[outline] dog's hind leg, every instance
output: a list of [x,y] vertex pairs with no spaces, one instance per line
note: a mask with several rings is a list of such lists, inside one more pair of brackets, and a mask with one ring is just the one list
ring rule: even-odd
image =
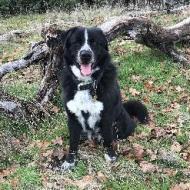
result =
[[132,118],[131,120],[131,118],[124,108],[122,108],[121,114],[119,116],[116,123],[117,123],[116,125],[117,131],[117,135],[119,139],[124,139],[131,135],[134,131],[136,127],[136,124]]
[[112,118],[111,120],[109,116],[104,116],[101,122],[101,131],[103,139],[105,150],[106,148],[106,152],[104,156],[106,160],[106,161],[111,162],[112,162],[116,161],[117,157],[117,156],[113,148],[113,142],[114,138],[113,133]]

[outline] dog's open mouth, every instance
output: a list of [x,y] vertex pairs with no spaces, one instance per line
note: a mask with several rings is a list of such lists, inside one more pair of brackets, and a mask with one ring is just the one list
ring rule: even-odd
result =
[[92,64],[81,64],[80,67],[81,74],[84,76],[88,76],[92,74]]

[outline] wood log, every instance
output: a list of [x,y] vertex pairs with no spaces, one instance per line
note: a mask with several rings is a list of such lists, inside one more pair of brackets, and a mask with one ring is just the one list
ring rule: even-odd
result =
[[183,39],[189,36],[190,30],[190,24],[189,19],[186,19],[186,21],[182,21],[183,24],[178,25],[181,27],[176,27],[176,29],[171,29],[163,28],[150,21],[143,17],[137,18],[117,17],[104,23],[99,27],[103,30],[107,37],[109,41],[110,41],[116,38],[116,37],[126,35],[135,40],[135,42],[145,45],[151,48],[157,49],[166,54],[170,57],[175,61],[187,65],[190,63],[188,59],[181,53],[175,48],[175,43],[181,41],[181,39],[183,35]]
[[26,68],[27,67],[31,66],[29,65],[37,64],[42,60],[47,60],[48,58],[48,48],[45,42],[41,41],[41,42],[35,44],[31,49],[31,50],[26,56],[19,60],[9,62],[1,65],[0,68],[0,80],[1,80],[3,76],[11,72]]
[[167,30],[176,35],[178,39],[177,38],[177,42],[183,41],[186,40],[184,41],[189,41],[190,39],[190,17],[187,18],[180,22],[175,25],[168,27],[164,28]]

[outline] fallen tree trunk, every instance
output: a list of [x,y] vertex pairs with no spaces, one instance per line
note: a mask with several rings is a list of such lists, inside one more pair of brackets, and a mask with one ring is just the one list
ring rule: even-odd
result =
[[[47,43],[49,46],[49,41],[55,42],[60,40],[57,39],[64,31],[54,29],[50,27],[42,32],[43,36],[45,40],[36,44],[32,49],[30,53],[24,58],[20,60],[11,63],[3,64],[0,68],[0,79],[6,74],[11,72],[17,70],[24,68],[37,63],[41,60],[46,63],[44,75],[38,92],[34,101],[30,102],[23,102],[19,100],[10,99],[5,96],[0,96],[0,112],[10,116],[16,118],[20,118],[19,114],[20,115],[29,121],[34,119],[36,120],[42,116],[46,115],[49,116],[49,110],[46,109],[46,107],[53,96],[58,85],[56,71],[57,67],[56,63],[59,58],[57,52],[64,48],[58,42],[48,48]],[[112,41],[119,36],[128,36],[136,42],[147,46],[151,48],[157,49],[172,58],[176,61],[185,65],[189,65],[189,61],[185,55],[178,51],[175,47],[175,43],[185,39],[189,38],[190,30],[190,20],[189,18],[174,26],[173,27],[163,28],[150,21],[143,17],[134,18],[124,17],[116,17],[106,22],[99,26],[103,31],[107,37],[108,41]],[[33,109],[29,109],[27,107],[31,108],[31,105],[33,105]],[[14,115],[12,110],[16,110]],[[47,58],[49,60],[47,63]]]
[[189,19],[185,19],[187,20],[186,22],[182,21],[184,25],[179,24],[180,27],[176,27],[176,31],[175,29],[166,29],[159,26],[150,21],[145,18],[141,17],[142,18],[134,18],[118,17],[103,24],[99,27],[103,30],[107,37],[109,41],[110,41],[116,38],[116,37],[126,35],[135,40],[135,42],[145,45],[151,48],[155,48],[166,54],[170,57],[173,58],[174,61],[182,63],[186,65],[189,64],[189,60],[181,53],[175,48],[175,43],[185,39],[183,38],[185,37],[189,37],[190,31],[190,24]]
[[168,31],[175,33],[175,35],[179,38],[177,39],[178,43],[180,41],[189,41],[190,39],[190,17],[187,18],[182,21],[183,22],[178,23],[175,25],[168,27],[164,28]]
[[27,67],[31,66],[29,65],[37,64],[42,60],[47,60],[48,58],[48,53],[47,55],[48,49],[46,43],[42,42],[40,42],[36,44],[31,48],[31,50],[26,56],[19,60],[9,62],[4,64],[0,66],[0,80],[5,75],[11,72],[26,68]]

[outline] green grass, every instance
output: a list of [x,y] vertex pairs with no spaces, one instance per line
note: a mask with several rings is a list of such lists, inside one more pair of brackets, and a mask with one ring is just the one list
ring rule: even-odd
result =
[[24,82],[24,81],[22,82],[14,83],[5,85],[5,89],[10,95],[18,97],[22,100],[26,100],[24,101],[30,100],[35,97],[37,91],[39,87],[39,83],[35,83],[29,84]]
[[[14,172],[14,173],[9,176],[8,176],[7,180],[8,182],[0,184],[0,189],[5,190],[11,190],[16,189],[20,190],[33,189],[37,189],[41,187],[42,181],[41,179],[41,175],[37,169],[33,167],[22,167],[18,169]],[[9,181],[14,181],[14,183],[12,182],[12,187],[9,182]]]
[[[60,188],[73,189],[80,189],[77,185],[86,176],[94,176],[93,181],[89,183],[94,185],[100,189],[117,189],[144,190],[148,189],[155,190],[168,190],[175,184],[182,182],[188,182],[189,178],[183,174],[183,170],[188,168],[189,164],[180,153],[175,153],[176,161],[170,162],[159,157],[159,151],[162,150],[169,152],[173,143],[178,142],[182,146],[190,142],[190,117],[189,106],[190,88],[188,74],[190,70],[184,70],[177,64],[173,63],[171,59],[158,52],[132,42],[120,43],[122,39],[118,39],[111,43],[110,50],[118,70],[118,79],[122,92],[123,99],[138,99],[145,103],[151,115],[151,123],[145,126],[139,125],[133,137],[128,140],[119,143],[121,152],[127,148],[132,148],[134,143],[140,144],[146,150],[156,151],[156,159],[152,161],[149,155],[146,155],[142,158],[160,168],[161,172],[149,173],[143,173],[139,165],[139,161],[127,154],[128,155],[120,155],[118,160],[115,164],[111,165],[105,162],[103,154],[103,148],[99,146],[95,148],[81,144],[79,155],[80,159],[76,168],[65,174],[55,173],[43,168],[44,161],[51,157],[50,155],[45,160],[43,154],[55,149],[57,146],[52,142],[59,137],[63,137],[63,144],[59,146],[65,149],[68,147],[68,136],[67,121],[59,91],[53,101],[59,110],[59,112],[52,115],[50,119],[42,120],[36,128],[26,123],[19,121],[14,121],[3,116],[0,116],[0,135],[4,133],[5,139],[11,139],[4,144],[0,142],[0,148],[7,149],[1,158],[0,170],[11,170],[0,183],[0,189],[6,190],[15,189],[39,189],[45,186],[44,180],[50,183],[60,183]],[[40,80],[39,71],[39,67],[33,67],[30,71],[26,70],[16,73],[12,73],[3,80],[3,86],[6,91],[15,96],[27,101],[35,97]],[[76,16],[77,12],[73,12],[69,15],[65,13],[52,13],[41,15],[20,15],[12,18],[8,18],[0,22],[4,32],[19,28],[26,30],[31,26],[35,27],[47,21],[49,15],[51,22],[62,23],[64,17],[67,24],[62,27],[69,27],[68,23]],[[22,57],[26,53],[28,45],[33,41],[37,41],[40,39],[39,34],[33,34],[20,40],[0,45],[0,55],[4,55],[0,59],[4,62]],[[111,16],[120,14],[121,10],[117,11],[114,9],[112,13],[107,13],[111,10],[102,9],[88,10],[85,17],[81,12],[77,20],[86,25],[95,25],[99,17],[103,20]],[[158,23],[170,25],[184,17],[183,15],[176,18],[177,15],[154,17],[153,19]],[[171,131],[176,129],[175,135],[170,136],[167,134],[158,138],[150,138],[152,128],[167,130]],[[171,176],[161,171],[167,169],[178,172]],[[19,140],[19,150],[14,143],[10,146],[13,137]],[[97,179],[100,171],[106,178],[102,181]],[[122,55],[117,52],[117,47],[126,52]],[[140,93],[135,95],[129,89],[134,89]],[[72,180],[71,184],[65,183],[66,179]]]

